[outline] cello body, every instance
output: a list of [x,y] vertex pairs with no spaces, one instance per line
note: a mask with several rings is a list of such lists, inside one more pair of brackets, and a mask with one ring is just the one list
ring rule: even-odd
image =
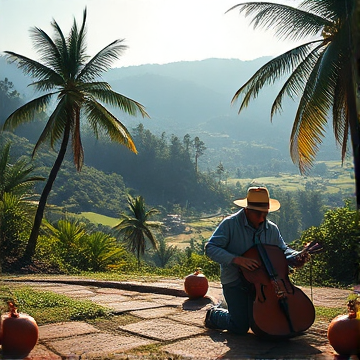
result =
[[[252,330],[256,335],[274,338],[287,338],[299,335],[310,327],[313,323],[315,319],[315,310],[311,301],[304,292],[291,283],[288,274],[288,265],[284,253],[278,246],[261,244],[262,245],[256,245],[243,254],[244,257],[256,259],[261,265],[259,268],[253,271],[242,269],[243,274],[246,280],[253,284],[255,292],[250,325]],[[270,275],[266,261],[270,261],[273,270]],[[264,249],[266,252],[267,260],[263,260]],[[260,253],[258,246],[263,246]]]

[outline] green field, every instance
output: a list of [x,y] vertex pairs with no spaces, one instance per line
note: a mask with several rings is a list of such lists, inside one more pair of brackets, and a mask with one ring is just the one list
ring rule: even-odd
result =
[[227,180],[228,184],[234,185],[238,182],[243,186],[247,186],[252,183],[261,184],[274,188],[278,187],[285,191],[292,191],[305,190],[306,184],[310,183],[315,186],[314,191],[317,187],[326,193],[336,193],[341,191],[346,193],[353,194],[355,191],[355,182],[351,175],[353,174],[350,162],[345,162],[344,166],[342,166],[340,161],[330,161],[322,162],[320,161],[316,164],[325,163],[327,167],[327,172],[326,177],[316,176],[304,176],[306,175],[280,173],[278,176],[253,178],[237,179],[235,178]]
[[120,220],[116,218],[110,217],[103,215],[91,212],[82,212],[81,215],[81,217],[83,217],[95,224],[99,224],[112,227],[118,224]]
[[[327,168],[327,173],[325,178],[318,176],[307,176],[288,174],[283,173],[275,177],[261,177],[253,179],[248,178],[244,179],[228,179],[227,182],[230,185],[234,185],[238,182],[245,187],[252,183],[261,184],[274,188],[280,188],[284,191],[292,191],[305,190],[309,182],[314,190],[318,189],[325,193],[336,193],[340,192],[351,195],[355,192],[355,182],[351,175],[352,175],[351,163],[347,162],[342,166],[340,161],[325,161]],[[191,239],[209,238],[223,216],[219,215],[208,218],[187,221],[185,229],[181,234],[165,237],[167,244],[176,246],[180,249],[188,247]],[[119,223],[119,219],[98,214],[91,212],[84,212],[80,215],[93,223],[113,227]]]

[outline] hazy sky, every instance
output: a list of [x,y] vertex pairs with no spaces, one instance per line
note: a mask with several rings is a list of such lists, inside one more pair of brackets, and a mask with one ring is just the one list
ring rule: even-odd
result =
[[[248,60],[264,56],[275,56],[295,45],[275,40],[271,32],[261,30],[253,31],[248,20],[236,10],[224,14],[231,7],[243,1],[240,0],[0,0],[0,52],[8,50],[36,59],[37,55],[32,48],[32,42],[29,35],[29,28],[37,26],[52,36],[53,32],[50,23],[54,18],[67,36],[75,17],[80,27],[84,8],[87,7],[87,32],[88,54],[92,56],[115,39],[123,39],[128,48],[114,67],[156,63],[161,64],[180,61],[190,61],[211,58],[231,58]],[[278,2],[294,6],[300,1],[294,0],[279,0]]]

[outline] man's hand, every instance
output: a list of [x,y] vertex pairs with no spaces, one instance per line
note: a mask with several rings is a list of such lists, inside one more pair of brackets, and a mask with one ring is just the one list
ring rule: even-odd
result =
[[257,260],[245,257],[239,256],[237,257],[235,257],[232,261],[232,263],[240,267],[242,267],[250,271],[253,271],[259,268],[260,266],[259,262]]

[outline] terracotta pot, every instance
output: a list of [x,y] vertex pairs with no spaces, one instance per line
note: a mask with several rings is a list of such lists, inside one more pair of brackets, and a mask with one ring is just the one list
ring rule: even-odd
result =
[[356,316],[356,311],[350,309],[348,314],[344,315],[340,315],[334,318],[329,325],[327,335],[330,344],[338,354],[343,355],[355,355],[360,353],[360,320]]
[[1,326],[0,330],[2,349],[2,354],[5,359],[23,359],[28,355],[35,346],[38,340],[38,327],[34,318],[26,314],[17,312],[13,304],[9,304],[10,308],[10,313],[1,316]]
[[190,299],[194,299],[204,297],[206,294],[208,290],[209,284],[208,286],[208,281],[204,274],[202,274],[200,270],[196,270],[193,274],[188,275],[185,279],[184,284],[184,288]]

